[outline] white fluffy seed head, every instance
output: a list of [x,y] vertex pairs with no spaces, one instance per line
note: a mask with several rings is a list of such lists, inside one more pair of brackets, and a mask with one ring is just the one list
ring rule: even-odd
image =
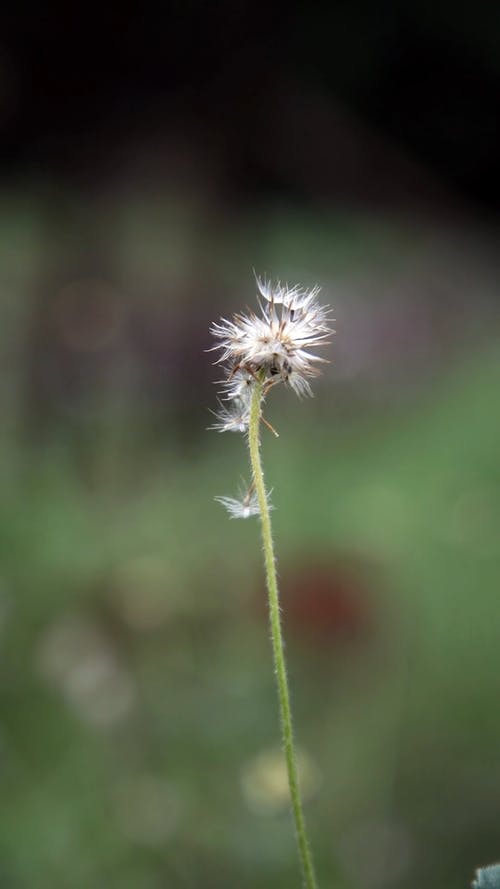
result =
[[[290,287],[279,282],[256,278],[259,293],[258,302],[260,313],[250,312],[236,314],[230,319],[222,319],[211,326],[210,330],[217,342],[213,349],[221,353],[216,363],[224,366],[225,376],[222,380],[218,412],[214,412],[216,422],[209,428],[219,431],[248,432],[252,398],[256,385],[260,387],[260,396],[264,397],[269,388],[280,382],[287,383],[299,397],[312,394],[309,378],[317,376],[319,372],[318,365],[326,360],[312,351],[326,345],[332,332],[329,308],[318,302],[319,288],[306,289],[299,286]],[[229,513],[230,518],[248,518],[261,512],[256,494],[252,487],[242,487],[237,498],[220,496],[215,498]],[[262,417],[263,422],[274,432],[269,423]]]
[[260,381],[285,382],[299,395],[312,394],[308,379],[319,374],[318,365],[326,360],[310,350],[326,346],[332,333],[329,307],[320,304],[318,300],[319,288],[315,287],[309,290],[298,286],[293,287],[257,278],[260,314],[254,312],[240,313],[212,325],[211,332],[218,342],[213,348],[221,353],[217,362],[226,365],[227,375],[223,395],[226,399],[241,398],[246,389],[250,390],[257,375]]

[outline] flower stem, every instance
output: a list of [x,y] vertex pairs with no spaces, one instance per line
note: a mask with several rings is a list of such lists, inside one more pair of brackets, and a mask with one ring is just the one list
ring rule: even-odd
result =
[[269,606],[269,614],[274,663],[277,680],[282,738],[287,768],[290,793],[299,855],[306,889],[317,889],[313,863],[307,835],[299,785],[297,764],[292,723],[290,699],[285,660],[275,559],[270,514],[263,473],[260,451],[260,425],[263,394],[263,385],[259,383],[254,387],[250,411],[248,438],[253,481],[259,504]]

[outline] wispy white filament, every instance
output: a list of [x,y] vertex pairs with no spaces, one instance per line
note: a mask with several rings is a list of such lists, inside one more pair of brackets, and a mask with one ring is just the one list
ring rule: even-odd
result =
[[[256,492],[251,488],[245,492],[241,491],[238,498],[234,498],[222,496],[216,496],[214,499],[225,507],[231,519],[241,518],[243,519],[260,514],[260,507]],[[267,492],[267,504],[269,509],[273,508],[270,502],[270,494],[273,492]]]

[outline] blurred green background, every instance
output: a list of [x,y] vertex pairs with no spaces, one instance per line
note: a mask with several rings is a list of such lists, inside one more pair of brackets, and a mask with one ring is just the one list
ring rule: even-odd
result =
[[[219,11],[205,34],[195,9],[171,13],[168,47],[186,44],[191,14],[196,21],[190,81],[175,60],[158,61],[154,16],[124,43],[138,51],[127,80],[117,47],[102,49],[110,22],[91,16],[86,26],[97,61],[98,83],[84,80],[78,16],[15,28],[5,40],[3,125],[9,146],[0,181],[1,498],[0,503],[0,887],[7,889],[290,889],[300,884],[283,770],[257,522],[231,522],[213,497],[232,493],[248,469],[243,439],[206,431],[216,400],[208,324],[254,302],[253,272],[321,288],[337,319],[330,365],[315,387],[315,399],[301,402],[283,388],[270,395],[267,414],[281,438],[264,435],[264,459],[273,501],[288,661],[308,821],[322,889],[442,889],[469,885],[474,868],[500,857],[499,674],[500,489],[498,192],[491,159],[497,131],[484,109],[498,76],[487,19],[455,19],[451,37],[443,3],[441,24],[423,5],[420,20],[375,31],[368,4],[364,54],[331,62],[329,82],[306,54],[280,68],[246,5],[220,30]],[[323,27],[337,25],[335,40],[355,45],[361,23],[347,11],[320,5],[314,16],[288,16],[281,40],[292,49],[304,24],[304,49]],[[412,65],[430,47],[447,72],[433,87],[457,103],[441,126]],[[414,87],[403,113],[391,92],[393,70]],[[207,49],[227,46],[233,50],[205,81]],[[460,106],[461,72],[476,71],[468,100]],[[417,139],[409,124],[417,105],[428,137]],[[378,84],[378,105],[370,119],[368,83]],[[258,147],[274,112],[278,120],[267,146]],[[42,59],[43,39],[60,54]],[[399,37],[407,53],[393,53]]]

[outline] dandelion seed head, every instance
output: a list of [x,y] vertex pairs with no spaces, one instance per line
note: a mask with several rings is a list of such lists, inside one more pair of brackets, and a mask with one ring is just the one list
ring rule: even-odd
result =
[[313,351],[328,344],[332,331],[329,307],[319,303],[319,286],[309,289],[256,278],[257,288],[263,301],[259,301],[260,314],[250,311],[233,315],[230,319],[223,318],[211,326],[211,332],[217,342],[213,348],[220,352],[217,362],[226,366],[227,376],[223,386],[222,397],[226,400],[247,398],[257,376],[260,381],[285,382],[300,396],[313,394],[307,379],[319,375],[318,364],[324,363],[325,359]]

